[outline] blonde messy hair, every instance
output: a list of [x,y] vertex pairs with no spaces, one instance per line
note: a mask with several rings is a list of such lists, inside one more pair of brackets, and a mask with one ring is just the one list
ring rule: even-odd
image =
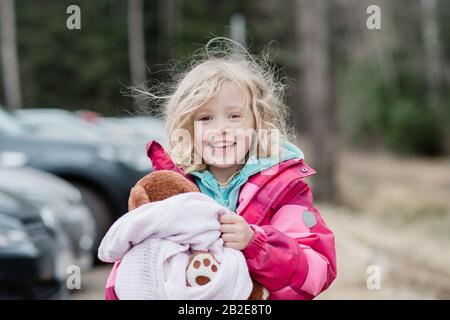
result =
[[[228,80],[239,86],[245,93],[247,97],[246,102],[254,116],[256,134],[252,148],[249,152],[262,156],[272,156],[279,155],[282,150],[271,143],[273,129],[279,136],[279,146],[282,146],[282,142],[291,138],[292,134],[287,124],[288,109],[284,103],[283,98],[285,86],[276,80],[275,71],[269,67],[266,57],[258,60],[250,55],[242,46],[227,38],[214,38],[208,42],[202,51],[195,54],[191,65],[187,72],[178,74],[178,80],[173,82],[175,86],[170,94],[162,96],[152,94],[150,90],[145,93],[153,100],[163,100],[162,107],[162,113],[166,123],[165,129],[168,141],[165,142],[165,148],[176,164],[183,168],[187,173],[207,168],[207,164],[194,162],[195,153],[193,141],[194,135],[194,113],[209,100],[218,94],[224,82]],[[190,137],[184,137],[181,143],[176,133],[180,130],[189,133]]]

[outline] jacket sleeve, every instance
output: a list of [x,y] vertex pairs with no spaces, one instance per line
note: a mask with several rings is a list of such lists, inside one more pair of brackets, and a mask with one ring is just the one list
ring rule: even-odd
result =
[[271,218],[269,224],[261,226],[250,225],[255,232],[254,236],[247,248],[243,250],[251,276],[270,291],[270,299],[312,299],[329,286],[336,277],[336,262],[334,236],[323,220],[318,211],[313,205],[312,193],[308,185],[302,180],[302,187],[298,194],[292,197],[282,204]]

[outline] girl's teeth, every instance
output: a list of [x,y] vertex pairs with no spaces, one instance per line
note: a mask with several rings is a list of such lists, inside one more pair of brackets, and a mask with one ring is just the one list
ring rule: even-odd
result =
[[221,148],[230,147],[234,146],[234,143],[229,143],[231,144],[221,145],[211,145],[212,148]]

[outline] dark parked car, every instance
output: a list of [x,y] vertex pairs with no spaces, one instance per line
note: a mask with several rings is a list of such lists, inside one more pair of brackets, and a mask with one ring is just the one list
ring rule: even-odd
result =
[[21,126],[14,116],[0,109],[0,165],[7,167],[15,167],[28,166],[48,172],[58,176],[73,184],[80,191],[95,219],[96,237],[93,251],[95,253],[103,236],[112,222],[127,211],[127,204],[130,189],[140,178],[151,170],[151,164],[145,155],[145,150],[140,146],[107,143],[91,142],[84,140],[77,141],[71,140],[43,138],[29,134]]
[[36,206],[19,196],[0,190],[0,299],[59,299],[68,297],[68,292],[65,282],[67,266],[71,264],[70,250],[67,238],[55,221],[52,213],[48,208]]
[[58,177],[42,171],[27,167],[13,168],[6,168],[0,167],[0,188],[22,196],[31,202],[43,206],[48,206],[54,213],[55,217],[62,228],[69,236],[71,248],[74,258],[74,264],[78,266],[83,270],[89,269],[92,265],[93,261],[91,251],[93,250],[95,235],[95,223],[92,215],[83,200],[80,192],[69,183]]

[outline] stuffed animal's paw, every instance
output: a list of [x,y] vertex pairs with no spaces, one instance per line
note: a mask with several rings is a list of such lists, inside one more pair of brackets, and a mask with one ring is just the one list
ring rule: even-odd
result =
[[216,275],[219,269],[219,265],[213,255],[207,252],[199,252],[191,255],[189,261],[186,272],[186,276],[187,284],[192,287],[197,286],[201,286],[206,284],[210,282]]

